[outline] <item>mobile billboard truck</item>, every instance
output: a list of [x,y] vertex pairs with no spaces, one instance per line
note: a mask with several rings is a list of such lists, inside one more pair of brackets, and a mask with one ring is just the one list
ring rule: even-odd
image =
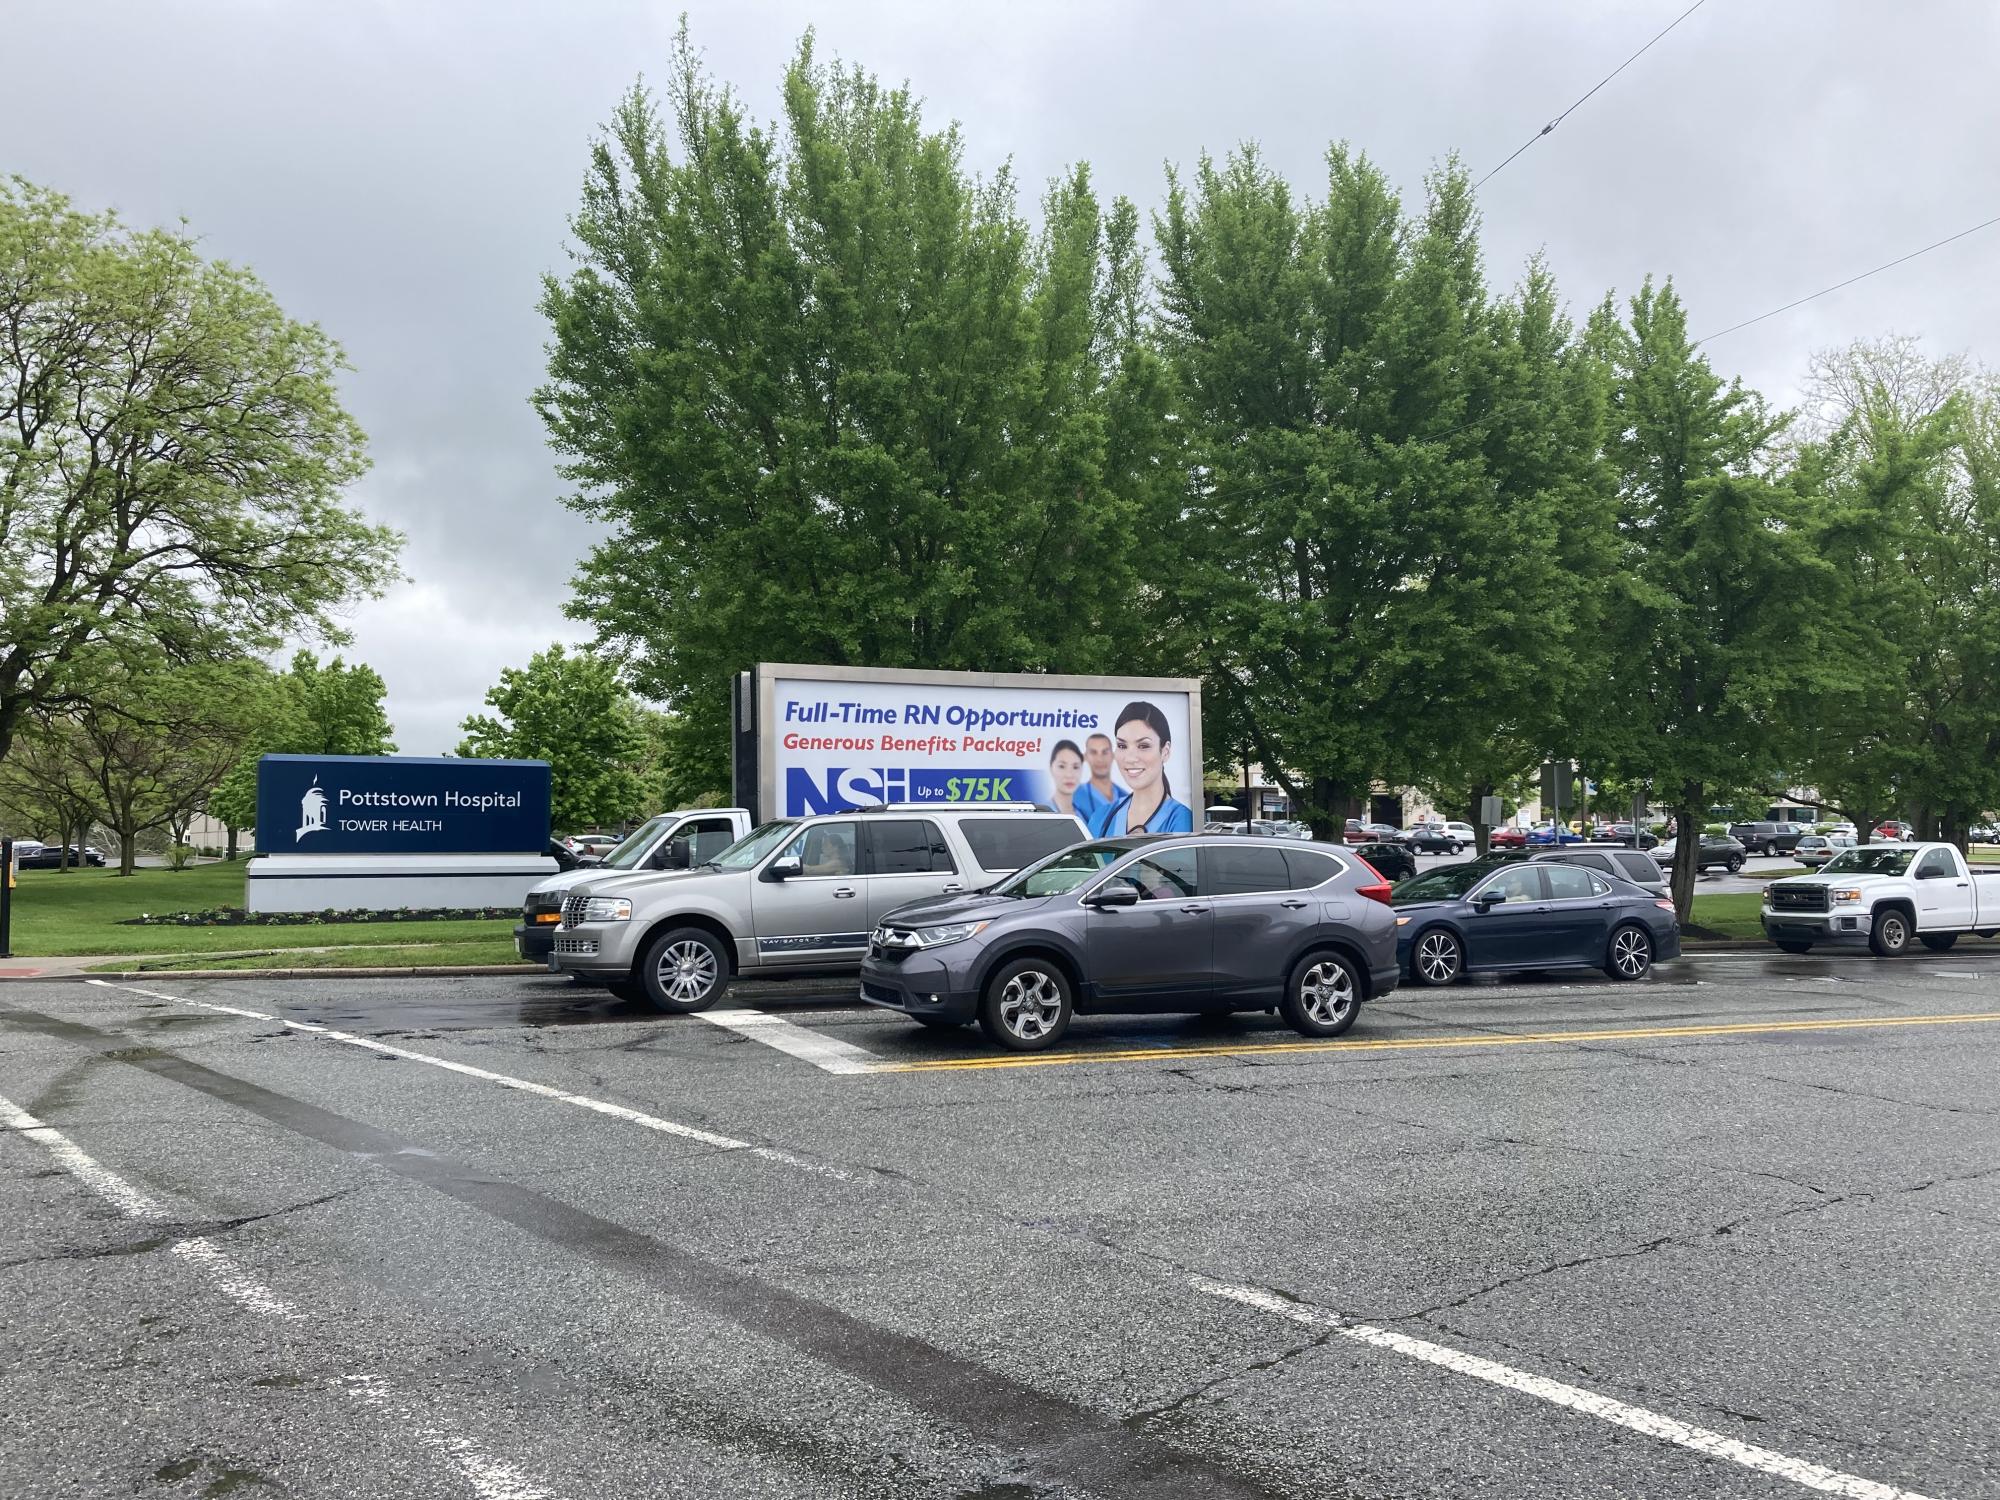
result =
[[1202,759],[1199,680],[877,669],[761,663],[734,684],[735,800],[763,820],[814,815],[885,804],[1007,803],[1036,805],[1075,815],[1093,836],[1189,832],[1200,826]]

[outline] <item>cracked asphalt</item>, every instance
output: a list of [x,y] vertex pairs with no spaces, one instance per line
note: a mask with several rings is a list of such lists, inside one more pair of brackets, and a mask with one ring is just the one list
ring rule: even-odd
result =
[[[851,1002],[845,981],[758,987],[732,999],[792,1023],[743,1031],[649,1014],[555,978],[12,984],[0,995],[0,1494],[27,1496],[913,1497],[1152,1496],[2000,1496],[2000,949],[1937,958],[1697,956],[1638,986],[1553,978],[1398,994],[1370,1007],[1343,1046],[1305,1046],[1269,1017],[1081,1019],[1054,1064],[1006,1067],[970,1033],[931,1033]],[[1681,1441],[1604,1417],[1613,1408],[1703,1436]],[[849,1072],[815,1063],[835,1043]]]

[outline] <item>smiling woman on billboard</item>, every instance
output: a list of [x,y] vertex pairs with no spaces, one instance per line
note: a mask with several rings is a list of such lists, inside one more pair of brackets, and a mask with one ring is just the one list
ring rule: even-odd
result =
[[1166,768],[1172,753],[1171,730],[1166,716],[1151,702],[1133,701],[1120,712],[1116,725],[1114,758],[1129,790],[1100,814],[1093,831],[1100,837],[1145,833],[1185,833],[1193,831],[1192,809],[1173,798]]
[[1072,740],[1062,739],[1055,744],[1050,756],[1051,802],[1056,811],[1073,815],[1085,813],[1077,803],[1078,789],[1083,780],[1084,758],[1081,748]]

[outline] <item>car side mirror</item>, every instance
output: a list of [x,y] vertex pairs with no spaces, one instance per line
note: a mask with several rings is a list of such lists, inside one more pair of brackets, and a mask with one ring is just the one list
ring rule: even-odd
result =
[[1498,893],[1484,892],[1473,897],[1470,903],[1474,909],[1482,913],[1486,912],[1493,906],[1501,902]]
[[797,857],[786,857],[774,861],[767,869],[767,878],[780,881],[801,875],[803,870],[802,861]]
[[1085,905],[1097,908],[1107,908],[1136,906],[1140,899],[1140,893],[1135,887],[1122,883],[1113,883],[1099,888],[1086,898]]

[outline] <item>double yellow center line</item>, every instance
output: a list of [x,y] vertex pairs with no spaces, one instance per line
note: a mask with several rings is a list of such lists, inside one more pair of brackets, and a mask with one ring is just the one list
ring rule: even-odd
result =
[[1955,1014],[1730,1023],[1581,1030],[1321,1041],[1253,1042],[1222,1045],[987,1056],[878,1064],[867,1071],[878,1073],[960,1071],[1178,1059],[1312,1053],[1362,1053],[1542,1045],[1568,1045],[1595,1042],[1739,1036],[2000,1022],[2000,1013],[1959,1013]]

